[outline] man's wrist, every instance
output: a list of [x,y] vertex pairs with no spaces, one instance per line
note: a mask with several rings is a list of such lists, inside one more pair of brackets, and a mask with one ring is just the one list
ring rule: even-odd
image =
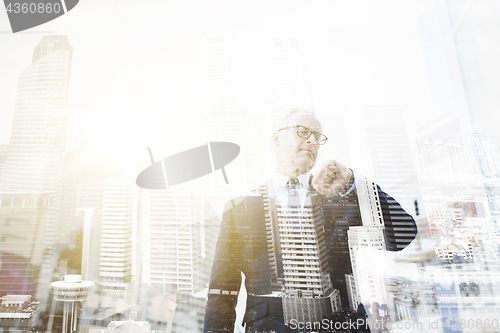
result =
[[351,177],[348,181],[347,183],[344,187],[344,191],[338,193],[338,194],[340,197],[344,197],[348,195],[354,190],[356,186],[356,182],[354,177],[354,173],[351,169]]

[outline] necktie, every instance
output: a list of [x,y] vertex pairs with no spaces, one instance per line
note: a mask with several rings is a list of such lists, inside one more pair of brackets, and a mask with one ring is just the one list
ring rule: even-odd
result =
[[297,190],[300,186],[300,183],[298,179],[293,177],[289,179],[287,183],[288,195],[288,206],[297,207],[299,206],[299,195]]
[[299,187],[300,186],[300,182],[299,182],[298,178],[293,177],[289,179],[287,183],[287,187],[291,189],[295,189]]
[[[287,203],[288,208],[293,210],[300,208],[301,204],[300,203],[300,196],[297,190],[300,186],[300,182],[299,182],[298,178],[290,178],[287,184],[288,192],[288,205]],[[291,223],[295,225],[292,229],[295,229],[295,234],[298,234],[300,231],[299,222],[294,215],[298,213],[292,213],[292,211],[288,211],[289,218],[293,218],[292,219]]]

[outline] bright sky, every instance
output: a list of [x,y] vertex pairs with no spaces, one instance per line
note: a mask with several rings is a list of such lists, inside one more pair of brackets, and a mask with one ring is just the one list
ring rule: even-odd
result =
[[234,31],[236,38],[239,82],[241,97],[251,102],[252,108],[264,112],[268,110],[271,97],[269,77],[273,41],[276,36],[297,38],[302,53],[304,66],[317,113],[328,115],[333,113],[350,114],[367,105],[400,105],[411,134],[419,124],[423,124],[448,111],[438,108],[431,97],[419,25],[421,15],[436,8],[432,0],[394,1],[255,1],[244,3],[230,1],[82,0],[73,10],[55,20],[21,33],[11,34],[6,12],[0,9],[0,143],[8,143],[18,77],[24,68],[30,64],[33,49],[44,35],[53,34],[67,35],[74,49],[70,91],[70,144],[80,137],[92,138],[100,142],[103,150],[112,150],[121,155],[143,154],[144,163],[150,163],[144,147],[168,147],[157,156],[203,144],[207,140],[199,135],[197,118],[207,105],[200,95],[203,84],[202,42],[203,34],[219,31]]

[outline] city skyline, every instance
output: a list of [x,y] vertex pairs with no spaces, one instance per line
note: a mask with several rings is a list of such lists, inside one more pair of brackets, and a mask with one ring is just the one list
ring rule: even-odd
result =
[[[0,146],[0,270],[0,280],[13,272],[29,277],[5,289],[28,293],[56,309],[52,320],[58,321],[58,308],[44,287],[68,274],[78,272],[98,285],[82,308],[82,324],[94,329],[119,317],[132,321],[150,320],[152,329],[194,330],[201,331],[206,293],[221,293],[244,299],[238,284],[207,290],[224,201],[232,208],[240,202],[228,201],[234,196],[248,194],[273,174],[274,158],[271,147],[271,121],[277,112],[292,108],[315,111],[329,140],[321,149],[317,165],[335,157],[356,172],[358,197],[363,202],[358,220],[337,233],[340,257],[324,258],[320,248],[333,246],[333,241],[322,236],[332,225],[322,230],[314,216],[301,231],[314,243],[314,248],[295,239],[292,221],[300,214],[285,207],[278,207],[280,235],[248,233],[249,238],[273,239],[262,245],[275,271],[269,291],[288,294],[285,317],[295,318],[302,307],[324,308],[303,317],[313,320],[318,313],[340,308],[340,298],[353,310],[361,303],[393,321],[415,321],[436,318],[487,319],[500,313],[497,299],[500,263],[499,234],[500,202],[500,140],[491,127],[497,101],[491,96],[496,86],[491,77],[500,70],[497,64],[488,67],[497,51],[484,55],[472,49],[487,50],[500,32],[494,25],[498,5],[491,1],[467,7],[439,0],[405,5],[388,1],[388,12],[373,4],[292,4],[287,14],[262,2],[245,8],[233,5],[227,8],[235,17],[216,20],[196,14],[200,22],[185,22],[168,11],[172,5],[148,2],[138,11],[136,5],[102,4],[104,13],[113,6],[121,9],[104,25],[102,13],[95,17],[96,26],[80,32],[84,15],[96,2],[89,0],[89,7],[72,11],[75,27],[69,27],[69,16],[47,24],[47,31],[39,30],[14,36],[0,36],[12,52],[0,54],[6,77],[0,83],[0,142],[11,142]],[[230,185],[226,185],[220,171],[194,181],[160,191],[142,190],[135,185],[135,176],[151,163],[147,148],[151,146],[156,160],[214,140],[235,142],[243,149],[227,170]],[[388,235],[373,182],[380,185],[417,220],[420,236],[411,248],[395,255],[385,247],[401,248],[412,231],[392,224],[398,236]],[[315,267],[302,274],[295,261],[283,268],[285,278],[278,277],[279,266],[290,256],[301,254]],[[328,220],[344,222],[349,201],[321,213]],[[247,202],[256,207],[269,205],[268,194],[262,189]],[[158,302],[178,305],[175,313],[150,310]],[[243,12],[257,14],[263,9],[262,27],[243,17]],[[152,22],[132,16],[156,8]],[[295,20],[317,9],[317,19]],[[477,25],[486,9],[490,14],[483,26]],[[262,218],[240,207],[242,213],[256,220]],[[275,248],[283,247],[283,258],[276,257]],[[308,204],[303,216],[315,215]],[[334,272],[321,271],[328,261]],[[177,5],[180,12],[189,13],[185,5]],[[42,313],[37,324],[50,320]],[[27,300],[21,299],[18,307],[27,307]],[[327,299],[313,304],[314,296]],[[258,277],[258,267],[248,269]],[[267,284],[267,275],[257,282]],[[342,270],[351,265],[351,274]],[[217,9],[208,10],[217,17]]]

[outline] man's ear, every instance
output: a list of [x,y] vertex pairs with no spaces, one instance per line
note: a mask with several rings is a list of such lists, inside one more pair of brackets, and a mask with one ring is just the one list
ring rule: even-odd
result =
[[273,133],[273,135],[272,139],[275,146],[279,146],[279,137],[278,133]]

